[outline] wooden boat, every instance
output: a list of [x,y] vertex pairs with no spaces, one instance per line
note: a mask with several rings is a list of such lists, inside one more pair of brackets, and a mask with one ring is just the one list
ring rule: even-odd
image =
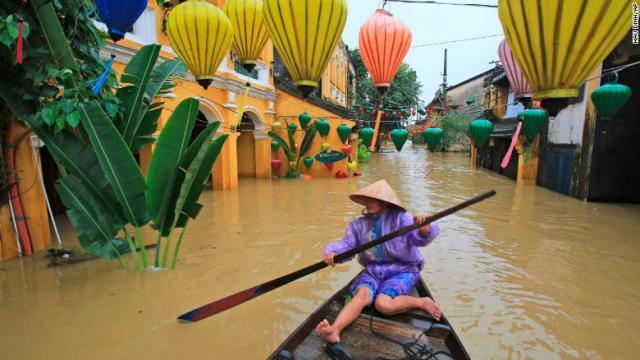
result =
[[[359,317],[354,323],[341,333],[341,345],[349,351],[353,359],[377,359],[382,358],[395,359],[406,358],[407,355],[400,344],[415,344],[422,345],[423,359],[470,359],[463,345],[444,315],[437,322],[426,312],[416,310],[401,314],[387,316],[379,313],[370,305]],[[349,284],[336,293],[311,315],[270,355],[269,359],[277,360],[292,359],[299,360],[322,359],[333,359],[326,352],[327,343],[316,334],[315,328],[320,321],[326,318],[332,323],[349,295]],[[414,290],[414,296],[432,297],[424,281],[420,279]],[[429,351],[436,354],[432,356],[426,355]],[[396,341],[385,339],[385,337]],[[371,328],[376,334],[372,333]]]

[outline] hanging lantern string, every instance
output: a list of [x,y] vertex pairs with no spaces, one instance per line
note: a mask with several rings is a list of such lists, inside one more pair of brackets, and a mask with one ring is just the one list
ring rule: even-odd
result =
[[635,62],[619,66],[606,69],[604,69],[600,75],[589,78],[584,82],[587,82],[593,80],[602,78],[603,77],[612,73],[614,73],[616,77],[616,82],[618,78],[618,72],[619,72],[628,68],[640,65],[640,60]]
[[448,41],[441,42],[429,43],[417,45],[412,46],[411,48],[418,48],[423,47],[440,45],[453,43],[464,42],[482,39],[497,37],[502,37],[505,35],[503,34],[492,34],[494,35],[489,35],[477,37],[460,39]]
[[497,8],[497,5],[482,4],[474,3],[456,3],[437,1],[427,0],[385,0],[385,4],[387,1],[389,2],[404,3],[417,4],[440,5],[461,6],[474,7],[493,8]]

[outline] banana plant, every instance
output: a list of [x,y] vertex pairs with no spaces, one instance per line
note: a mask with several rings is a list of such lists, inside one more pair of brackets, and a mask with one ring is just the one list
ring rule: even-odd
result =
[[[180,247],[189,219],[195,219],[203,206],[197,202],[204,188],[214,163],[228,135],[224,134],[216,138],[214,136],[220,124],[216,122],[209,124],[205,130],[190,144],[188,142],[197,116],[199,103],[194,99],[187,99],[180,104],[161,132],[151,159],[147,175],[147,205],[152,217],[153,222],[152,227],[158,231],[155,261],[155,266],[166,268],[171,245],[176,229],[182,228],[179,240],[175,247],[171,268],[175,267]],[[162,249],[162,240],[166,236],[166,242]],[[163,250],[162,261],[160,255]]]
[[288,123],[286,127],[289,141],[288,143],[279,135],[271,131],[267,134],[278,143],[285,153],[289,164],[289,167],[287,173],[287,177],[291,178],[295,178],[299,177],[299,167],[300,161],[309,150],[316,136],[318,131],[315,123],[305,129],[305,134],[298,150],[295,141],[295,135],[296,129],[292,126],[291,128]]

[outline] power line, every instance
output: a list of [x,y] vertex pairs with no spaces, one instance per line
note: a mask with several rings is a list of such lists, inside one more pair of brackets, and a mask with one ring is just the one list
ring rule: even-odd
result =
[[490,38],[501,36],[505,36],[502,34],[493,34],[495,35],[490,35],[478,37],[469,38],[454,40],[442,42],[430,43],[412,46],[411,48],[415,48],[431,46],[446,44],[453,43],[469,41],[481,39]]
[[419,4],[443,5],[458,6],[478,7],[489,8],[497,8],[497,5],[480,4],[474,3],[456,3],[436,1],[426,0],[385,0],[384,2],[408,3]]

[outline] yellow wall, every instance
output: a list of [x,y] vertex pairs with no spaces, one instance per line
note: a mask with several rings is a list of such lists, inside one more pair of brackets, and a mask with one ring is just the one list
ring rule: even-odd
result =
[[322,80],[322,98],[347,108],[348,94],[348,79],[349,59],[346,45],[341,41],[337,46],[323,75]]

